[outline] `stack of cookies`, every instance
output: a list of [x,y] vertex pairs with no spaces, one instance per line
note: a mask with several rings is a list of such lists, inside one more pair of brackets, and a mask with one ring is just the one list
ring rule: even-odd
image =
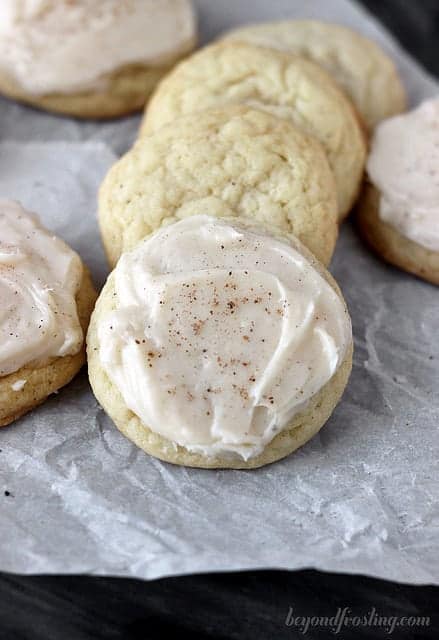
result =
[[[339,226],[359,200],[356,217],[360,231],[375,251],[394,264],[439,284],[438,165],[439,100],[431,100],[404,116],[405,94],[393,62],[374,43],[342,26],[312,21],[286,21],[239,28],[180,62],[159,84],[146,109],[138,139],[132,149],[111,168],[99,191],[99,222],[106,254],[113,270],[93,310],[87,336],[89,375],[95,395],[122,433],[147,452],[165,461],[197,467],[254,468],[278,460],[304,444],[325,424],[345,389],[352,365],[352,327],[340,289],[326,269],[335,249]],[[71,115],[103,117],[122,114],[143,106],[156,83],[194,44],[196,23],[188,0],[152,3],[156,28],[147,20],[143,3],[133,0],[121,5],[111,0],[108,14],[99,10],[102,4],[83,0],[78,3],[5,3],[0,44],[5,50],[0,86],[5,94]],[[84,335],[95,298],[87,271],[77,255],[39,226],[28,213],[5,201],[0,206],[6,241],[1,240],[6,266],[0,273],[0,285],[7,293],[8,307],[0,353],[0,426],[23,414],[72,377],[84,360]],[[62,67],[77,59],[59,34],[59,65],[41,43],[40,36],[57,24],[57,15],[66,29],[72,24],[75,53],[98,41],[112,52],[65,76]],[[38,72],[33,77],[21,59],[30,46]],[[126,49],[112,50],[114,32],[131,43]],[[146,48],[142,20],[148,22],[150,37]],[[363,180],[369,143],[372,150],[367,163],[368,179]],[[17,316],[26,321],[14,331]],[[31,303],[37,291],[39,306]]]
[[404,110],[404,92],[392,62],[376,45],[343,27],[315,22],[292,21],[241,28],[193,54],[174,68],[160,84],[147,107],[137,143],[108,173],[99,192],[99,220],[105,249],[113,271],[97,303],[88,334],[89,373],[95,395],[121,431],[144,450],[164,460],[188,466],[254,468],[288,455],[315,434],[331,414],[348,380],[352,361],[352,334],[348,312],[337,285],[326,270],[334,250],[340,222],[349,214],[361,190],[369,135],[380,120]]

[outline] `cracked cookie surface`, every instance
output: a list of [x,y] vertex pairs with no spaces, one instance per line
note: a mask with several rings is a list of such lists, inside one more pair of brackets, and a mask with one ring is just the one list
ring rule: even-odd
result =
[[261,111],[240,106],[204,111],[178,120],[151,135],[140,138],[131,150],[111,168],[100,189],[99,204],[99,220],[104,244],[110,264],[114,265],[123,251],[131,249],[143,238],[161,226],[192,215],[205,214],[216,216],[242,216],[265,223],[274,229],[294,233],[311,252],[326,265],[330,261],[338,232],[336,194],[333,176],[321,145],[288,122]]
[[225,34],[224,39],[249,43],[303,56],[321,65],[337,82],[352,100],[370,132],[382,120],[405,110],[406,106],[405,92],[394,63],[376,43],[350,29],[340,25],[308,20],[286,20],[266,23],[239,28]]
[[179,65],[162,81],[149,104],[141,130],[141,136],[151,132],[183,115],[210,108],[218,108],[232,104],[243,104],[262,110],[292,123],[308,135],[312,136],[322,144],[335,177],[340,220],[349,212],[357,196],[363,173],[366,156],[366,142],[357,113],[350,101],[326,72],[316,64],[294,55],[244,43],[220,42],[201,50]]

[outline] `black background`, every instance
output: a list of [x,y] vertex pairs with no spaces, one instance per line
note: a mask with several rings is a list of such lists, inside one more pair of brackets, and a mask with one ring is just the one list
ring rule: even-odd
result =
[[[153,640],[157,638],[202,638],[240,640],[299,638],[395,638],[399,639],[426,638],[439,638],[439,587],[415,587],[357,576],[330,574],[309,570],[296,572],[267,571],[191,576],[146,582],[124,579],[80,577],[25,577],[0,574],[0,640],[85,640],[116,639]],[[439,0],[362,0],[364,4],[387,26],[407,49],[434,74],[439,75]],[[285,626],[285,620],[290,606],[297,616],[334,616],[338,607],[349,607],[352,615],[365,615],[374,607],[380,616],[431,616],[430,627],[398,628],[390,635],[377,628],[343,629],[337,636],[324,628],[311,628],[304,637],[297,628]]]

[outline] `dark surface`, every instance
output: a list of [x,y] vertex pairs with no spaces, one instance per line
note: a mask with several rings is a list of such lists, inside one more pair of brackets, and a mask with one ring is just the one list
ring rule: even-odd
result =
[[[237,574],[221,574],[175,578],[149,582],[81,577],[44,577],[22,578],[6,575],[0,583],[1,639],[63,640],[110,639],[154,640],[168,636],[172,638],[202,638],[238,640],[280,640],[300,637],[313,638],[331,637],[364,639],[389,637],[403,639],[439,637],[439,615],[433,616],[439,609],[438,589],[433,587],[410,587],[367,578],[328,574],[313,571],[287,572],[260,571]],[[390,635],[378,627],[345,628],[338,636],[326,628],[312,628],[303,636],[298,627],[286,627],[285,622],[289,607],[293,607],[295,616],[334,616],[339,608],[349,607],[352,615],[367,615],[374,606],[379,616],[431,616],[429,627],[398,628]]]
[[[285,572],[261,571],[236,574],[193,576],[144,582],[134,580],[81,577],[23,577],[7,575],[0,576],[0,640],[42,640],[122,639],[188,638],[237,639],[330,638],[439,638],[439,587],[414,587],[357,576],[327,574],[315,571]],[[439,0],[364,0],[363,4],[379,17],[407,49],[433,73],[439,76]],[[390,634],[376,626],[345,627],[336,635],[327,626],[311,627],[304,636],[300,631],[300,626],[285,626],[285,620],[291,606],[295,616],[336,616],[338,608],[350,607],[349,615],[367,616],[374,608],[378,616],[406,616],[430,616],[430,626],[398,627]]]
[[388,28],[404,47],[408,51],[432,73],[439,77],[439,0],[361,0],[360,4],[364,5],[373,14]]

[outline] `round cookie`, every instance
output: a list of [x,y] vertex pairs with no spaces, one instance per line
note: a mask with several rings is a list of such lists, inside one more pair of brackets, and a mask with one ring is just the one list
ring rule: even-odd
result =
[[319,143],[297,130],[291,123],[261,111],[239,106],[233,106],[218,110],[209,110],[180,119],[151,135],[140,138],[129,152],[111,168],[100,189],[99,202],[99,220],[104,245],[110,264],[114,265],[122,252],[131,249],[143,238],[161,226],[192,215],[207,213],[219,216],[243,216],[267,223],[270,227],[293,233],[326,265],[331,258],[338,232],[335,186],[324,152]]
[[224,35],[224,39],[239,42],[248,42],[253,44],[303,56],[321,65],[337,82],[352,100],[370,132],[382,120],[405,110],[406,106],[405,92],[394,63],[377,44],[352,30],[340,25],[310,20],[286,20],[250,25],[238,28]]
[[190,0],[131,0],[121,3],[116,0],[78,0],[73,3],[66,0],[16,0],[0,7],[0,92],[9,97],[40,108],[80,118],[109,118],[124,115],[141,109],[160,80],[175,64],[194,48],[196,41],[196,19]]
[[[0,377],[0,427],[8,425],[43,402],[51,394],[55,392],[68,383],[78,372],[86,362],[85,341],[82,348],[77,354],[63,357],[52,358],[48,363],[41,367],[25,366],[8,375]],[[90,317],[97,297],[87,268],[84,266],[81,286],[76,297],[78,316],[85,337]],[[27,381],[24,385],[21,381]]]
[[366,183],[361,197],[357,206],[356,221],[361,235],[369,245],[381,258],[398,267],[434,284],[439,285],[439,252],[430,250],[404,236],[395,228],[380,218],[379,213],[379,203],[380,195],[378,190],[371,183]]
[[351,103],[327,73],[317,65],[303,58],[250,44],[231,42],[220,42],[201,50],[179,65],[161,82],[149,105],[141,131],[141,135],[154,131],[184,114],[229,104],[245,104],[268,112],[278,117],[292,122],[308,135],[312,135],[323,145],[335,177],[340,220],[349,212],[357,196],[361,181],[366,157],[366,142],[358,117]]
[[[167,462],[191,467],[249,469],[260,467],[278,460],[288,455],[304,444],[316,434],[328,419],[341,397],[345,388],[351,372],[353,346],[351,341],[343,361],[326,385],[311,398],[304,409],[294,416],[290,423],[268,443],[262,453],[246,460],[239,457],[221,453],[208,456],[190,450],[173,442],[153,431],[134,413],[127,407],[118,388],[108,376],[100,361],[98,328],[104,318],[119,306],[115,286],[115,276],[114,271],[109,277],[100,295],[91,319],[87,339],[88,368],[91,386],[98,401],[124,435],[147,453]],[[343,300],[341,292],[333,278],[301,243],[292,234],[282,233],[251,222],[241,219],[239,224],[244,228],[254,229],[258,226],[260,231],[264,231],[297,249],[330,285]]]
[[439,284],[439,175],[438,171],[439,153],[439,97],[434,97],[426,100],[409,112],[385,120],[375,129],[367,164],[368,183],[358,208],[358,224],[361,233],[373,248],[386,260],[435,284]]

